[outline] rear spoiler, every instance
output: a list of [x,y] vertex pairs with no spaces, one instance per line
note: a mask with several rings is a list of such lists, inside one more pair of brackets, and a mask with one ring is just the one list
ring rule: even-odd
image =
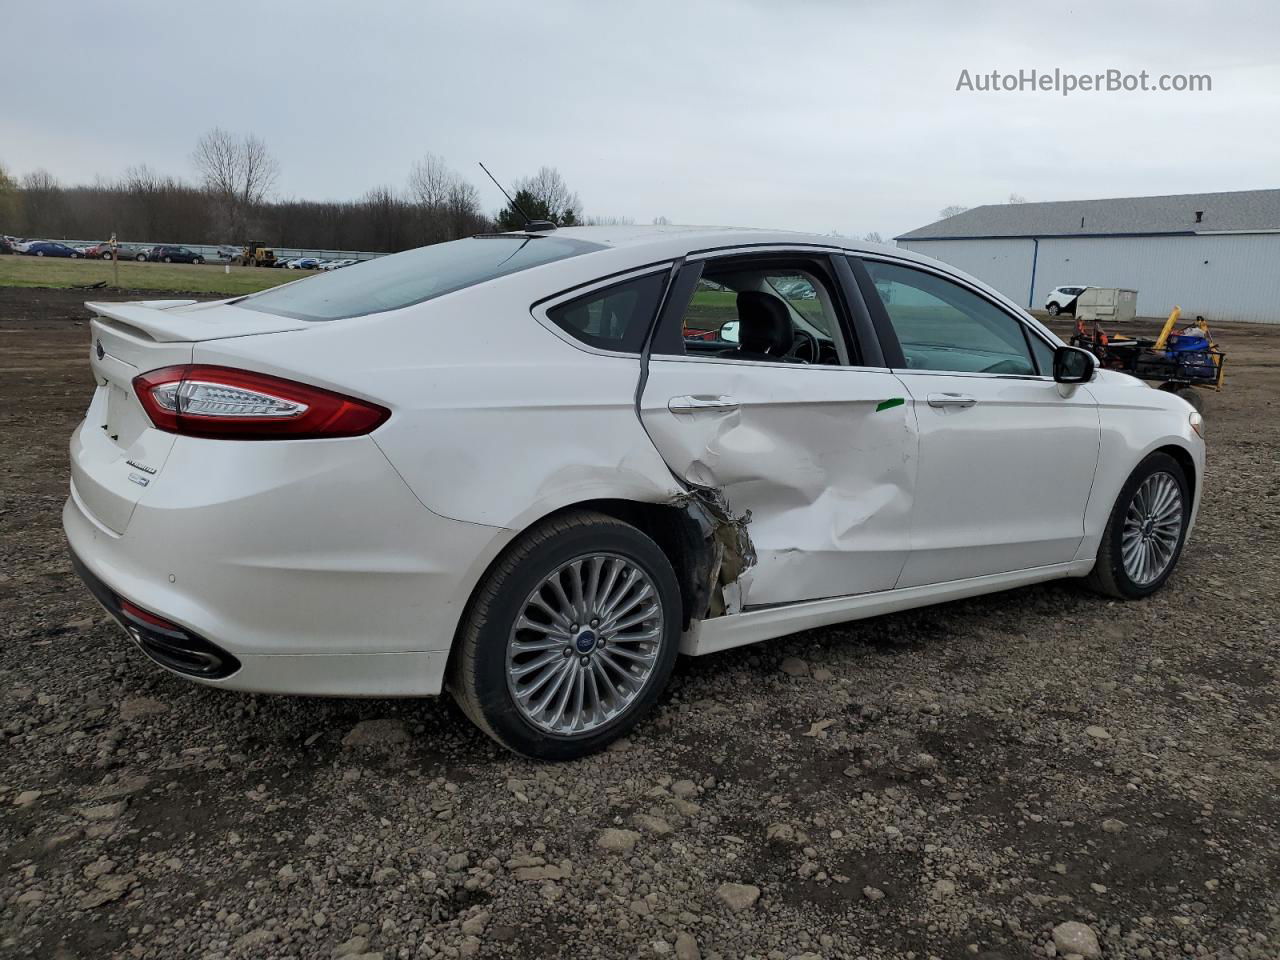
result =
[[133,335],[142,335],[156,342],[189,342],[301,330],[309,326],[305,321],[241,309],[224,302],[201,303],[195,300],[154,300],[127,302],[85,302],[85,307],[99,317],[127,327]]

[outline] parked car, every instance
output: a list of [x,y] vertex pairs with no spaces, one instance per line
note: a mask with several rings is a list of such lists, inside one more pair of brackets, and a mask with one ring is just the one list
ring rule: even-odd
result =
[[303,257],[293,259],[287,262],[286,266],[290,269],[307,269],[305,270],[317,269],[322,261],[320,259],[312,257]]
[[[94,396],[70,447],[73,493],[62,514],[75,569],[140,649],[168,670],[210,686],[262,692],[385,697],[452,693],[485,733],[519,754],[561,760],[600,749],[632,727],[656,701],[680,652],[702,655],[814,627],[1072,576],[1115,598],[1148,597],[1169,578],[1195,521],[1206,461],[1200,416],[1181,398],[1103,368],[999,293],[927,257],[846,239],[772,231],[578,228],[474,237],[396,254],[223,303],[90,303]],[[683,337],[687,317],[705,318],[712,307],[736,327],[737,343]],[[777,294],[773,280],[804,276],[820,294],[803,313]]]
[[43,241],[27,238],[11,238],[11,243],[16,253],[25,254],[31,245]]
[[337,259],[325,261],[319,264],[318,269],[326,271],[338,269],[358,263],[357,259]]
[[1053,288],[1046,299],[1045,310],[1052,316],[1057,316],[1062,313],[1074,313],[1077,297],[1090,287],[1084,285],[1067,285]]
[[203,256],[182,246],[162,245],[151,248],[147,256],[151,261],[169,263],[185,263],[202,264],[206,261]]
[[[124,260],[128,259],[144,261],[147,259],[147,251],[135,245],[127,244],[118,244],[114,254]],[[83,251],[86,257],[107,260],[111,260],[113,256],[112,245],[108,242],[103,242],[88,247]]]
[[76,259],[84,256],[75,249],[60,242],[48,241],[35,241],[26,245],[25,254],[30,256],[47,257],[59,257]]
[[6,237],[0,237],[0,255],[12,254],[16,252],[10,239]]

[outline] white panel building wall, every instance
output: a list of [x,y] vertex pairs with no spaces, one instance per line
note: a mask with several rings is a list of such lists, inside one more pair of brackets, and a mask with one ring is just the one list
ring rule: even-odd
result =
[[983,281],[1020,305],[1027,306],[1030,289],[1034,244],[1030,239],[993,239],[978,240],[917,240],[900,242],[900,246],[947,263]]
[[1053,286],[1068,282],[1132,288],[1138,290],[1138,316],[1164,317],[1178,304],[1186,316],[1202,315],[1211,321],[1239,321],[1280,323],[1280,234],[1078,238],[1040,240],[1035,296],[1039,307]]
[[1280,233],[1219,235],[1053,238],[1034,241],[1027,239],[915,240],[901,243],[916,252],[945,261],[981,279],[1022,305],[1028,305],[1032,263],[1035,259],[1035,283],[1030,305],[1042,309],[1047,293],[1056,286],[1071,283],[1137,289],[1139,316],[1163,317],[1177,304],[1189,318],[1199,314],[1212,321],[1280,322]]

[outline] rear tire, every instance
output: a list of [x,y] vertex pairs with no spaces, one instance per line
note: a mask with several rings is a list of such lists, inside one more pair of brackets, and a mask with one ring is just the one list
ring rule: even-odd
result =
[[[1162,586],[1171,574],[1180,556],[1185,540],[1191,507],[1191,496],[1183,469],[1170,455],[1158,452],[1150,455],[1137,466],[1121,490],[1104,530],[1095,565],[1088,578],[1089,587],[1104,595],[1127,600],[1138,599],[1152,594]],[[1141,558],[1150,540],[1144,541],[1144,535],[1157,539],[1164,535],[1171,537],[1166,551],[1156,550],[1154,559],[1148,569],[1141,568]],[[1173,507],[1160,498],[1171,496],[1173,488],[1177,490],[1176,532],[1173,527]],[[1155,521],[1142,521],[1147,512],[1155,515]]]
[[[577,758],[600,750],[629,731],[651,709],[670,676],[678,650],[682,617],[679,587],[670,562],[654,541],[635,527],[603,514],[583,511],[552,518],[533,528],[506,551],[481,583],[464,614],[450,668],[448,687],[464,712],[483,732],[511,751],[531,758],[555,761]],[[598,606],[574,596],[574,577],[582,574],[588,585],[580,596],[599,596]],[[541,623],[530,623],[552,607],[577,623],[560,627],[550,612]],[[609,623],[621,608],[633,611],[621,617],[621,630]],[[568,606],[557,601],[557,587],[565,587],[559,598],[571,597]],[[653,639],[628,640],[637,630]],[[565,691],[565,703],[550,690]],[[634,587],[622,587],[634,573]],[[618,597],[612,609],[605,600]]]

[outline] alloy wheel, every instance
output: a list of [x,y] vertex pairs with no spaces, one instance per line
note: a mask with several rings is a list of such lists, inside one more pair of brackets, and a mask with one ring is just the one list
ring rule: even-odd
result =
[[1136,490],[1126,510],[1121,535],[1121,552],[1125,573],[1136,586],[1147,586],[1161,577],[1172,563],[1181,537],[1183,518],[1183,500],[1180,487],[1173,475],[1162,471],[1149,475]]
[[564,564],[542,580],[524,602],[509,635],[507,647],[507,687],[519,712],[530,723],[546,733],[573,737],[593,731],[626,711],[641,693],[658,664],[664,624],[660,596],[650,575],[634,562],[618,554],[601,553],[579,557]]

